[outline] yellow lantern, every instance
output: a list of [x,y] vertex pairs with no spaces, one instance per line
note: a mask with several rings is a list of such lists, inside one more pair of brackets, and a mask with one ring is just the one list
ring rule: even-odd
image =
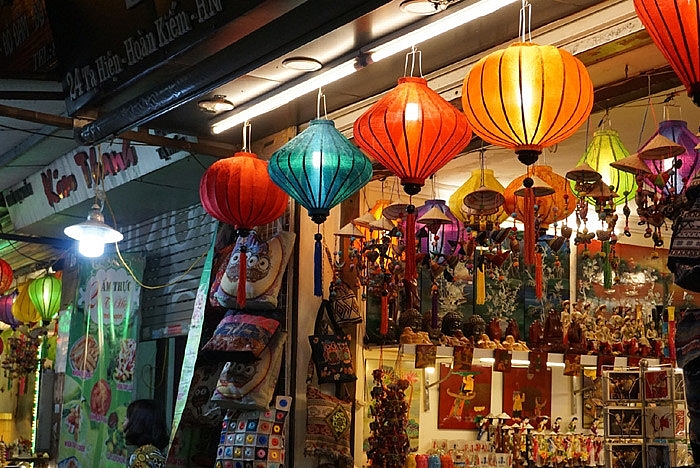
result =
[[[464,200],[466,196],[475,192],[482,187],[482,170],[483,172],[483,186],[493,190],[502,194],[504,190],[503,185],[496,179],[493,169],[472,169],[470,178],[451,195],[448,201],[448,206],[457,219],[465,223],[471,223],[475,221],[474,217],[483,215],[475,210],[471,209],[464,204]],[[502,206],[498,206],[494,212],[485,213],[495,224],[499,224],[507,219],[508,215],[504,210]]]
[[17,320],[25,324],[30,324],[35,323],[41,320],[41,317],[30,299],[28,289],[29,283],[24,283],[18,286],[18,295],[12,307],[12,314]]

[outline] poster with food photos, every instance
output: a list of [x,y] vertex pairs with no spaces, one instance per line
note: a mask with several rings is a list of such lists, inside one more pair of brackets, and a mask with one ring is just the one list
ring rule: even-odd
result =
[[76,297],[71,305],[62,411],[58,455],[58,467],[83,468],[98,466],[106,468],[122,468],[126,465],[128,452],[122,429],[127,407],[133,398],[135,371],[136,349],[138,337],[140,284],[146,260],[140,255],[123,253],[123,258],[137,279],[133,277],[115,255],[79,264]]

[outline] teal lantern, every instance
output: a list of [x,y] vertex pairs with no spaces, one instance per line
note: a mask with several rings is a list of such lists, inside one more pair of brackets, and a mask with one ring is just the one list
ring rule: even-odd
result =
[[[336,129],[333,120],[317,119],[311,121],[308,128],[295,137],[274,153],[269,161],[268,170],[271,180],[307,210],[312,220],[319,225],[325,221],[332,208],[348,198],[369,182],[372,176],[372,166],[368,158]],[[321,258],[321,235],[318,231],[315,237],[315,271],[314,294],[322,297]]]

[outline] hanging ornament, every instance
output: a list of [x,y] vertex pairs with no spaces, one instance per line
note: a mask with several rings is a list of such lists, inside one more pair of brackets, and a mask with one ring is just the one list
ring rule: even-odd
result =
[[53,275],[47,274],[32,281],[28,287],[28,292],[30,299],[40,316],[45,327],[55,316],[58,312],[60,307],[62,282]]
[[[269,175],[274,182],[307,210],[312,220],[319,226],[327,219],[331,209],[352,195],[369,182],[372,176],[372,166],[367,157],[336,129],[333,121],[321,118],[310,121],[309,127],[272,154],[268,168]],[[319,230],[315,235],[314,276],[314,294],[322,297],[322,235]],[[319,115],[321,102],[323,95],[319,89]]]
[[17,328],[21,323],[16,319],[12,313],[13,304],[17,296],[17,291],[1,296],[0,297],[0,321],[10,326],[13,330]]
[[[427,179],[466,147],[471,138],[471,131],[465,117],[457,109],[428,87],[426,80],[421,77],[405,76],[399,79],[397,86],[386,94],[354,122],[354,140],[366,152],[400,178],[405,192],[411,196],[418,194]],[[415,253],[415,206],[409,202],[405,228],[406,258],[405,277],[410,280],[416,279]],[[420,52],[413,50],[406,58],[415,61],[420,59]]]
[[700,8],[698,0],[634,0],[634,4],[638,17],[655,43],[671,66],[685,87],[688,94],[696,105],[700,106]]
[[[218,160],[207,169],[200,182],[199,192],[202,205],[209,214],[218,220],[234,226],[239,236],[245,238],[254,227],[272,222],[284,214],[288,204],[288,195],[270,179],[267,169],[268,163],[259,159],[255,154],[247,151],[250,124],[246,123],[243,129],[243,151],[236,153],[231,157]],[[241,251],[237,301],[241,308],[245,306],[246,296],[246,287],[247,269],[246,250],[242,248]]]
[[9,263],[2,259],[0,259],[0,294],[2,294],[8,290],[12,283],[13,279],[13,271]]
[[459,238],[459,224],[457,219],[443,200],[433,199],[435,200],[427,200],[423,206],[417,208],[417,223],[425,226],[424,228],[431,234],[427,236],[427,242],[425,251],[430,253],[433,258],[439,263],[443,263],[453,251],[453,247]]

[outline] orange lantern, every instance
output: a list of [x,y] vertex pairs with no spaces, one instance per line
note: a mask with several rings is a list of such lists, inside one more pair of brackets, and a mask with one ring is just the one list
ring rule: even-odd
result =
[[[472,136],[466,117],[429,87],[425,78],[409,76],[400,78],[397,86],[386,94],[354,122],[354,137],[358,146],[400,178],[405,192],[410,195],[418,194],[426,179],[433,174],[466,147]],[[415,254],[415,207],[410,203],[407,208],[406,229],[406,265],[405,276],[410,279],[416,278]]]
[[688,94],[696,105],[700,106],[700,31],[699,26],[700,2],[696,0],[634,0],[634,4],[638,17],[647,30],[652,39],[669,63],[687,90]]
[[[552,167],[544,165],[535,165],[530,168],[532,173],[550,186],[555,191],[550,195],[536,197],[537,212],[541,225],[545,226],[567,218],[574,210],[574,196],[569,183],[564,177],[553,172]],[[508,213],[516,213],[519,220],[524,218],[524,197],[515,195],[517,191],[522,189],[524,179],[529,176],[525,174],[513,180],[505,189],[504,193],[505,199],[505,208]]]
[[521,162],[529,166],[536,161],[543,148],[559,143],[573,134],[587,119],[593,104],[593,86],[585,65],[568,52],[549,45],[543,46],[519,41],[504,49],[492,53],[478,61],[464,80],[462,97],[463,109],[475,133],[487,142],[514,150]]

